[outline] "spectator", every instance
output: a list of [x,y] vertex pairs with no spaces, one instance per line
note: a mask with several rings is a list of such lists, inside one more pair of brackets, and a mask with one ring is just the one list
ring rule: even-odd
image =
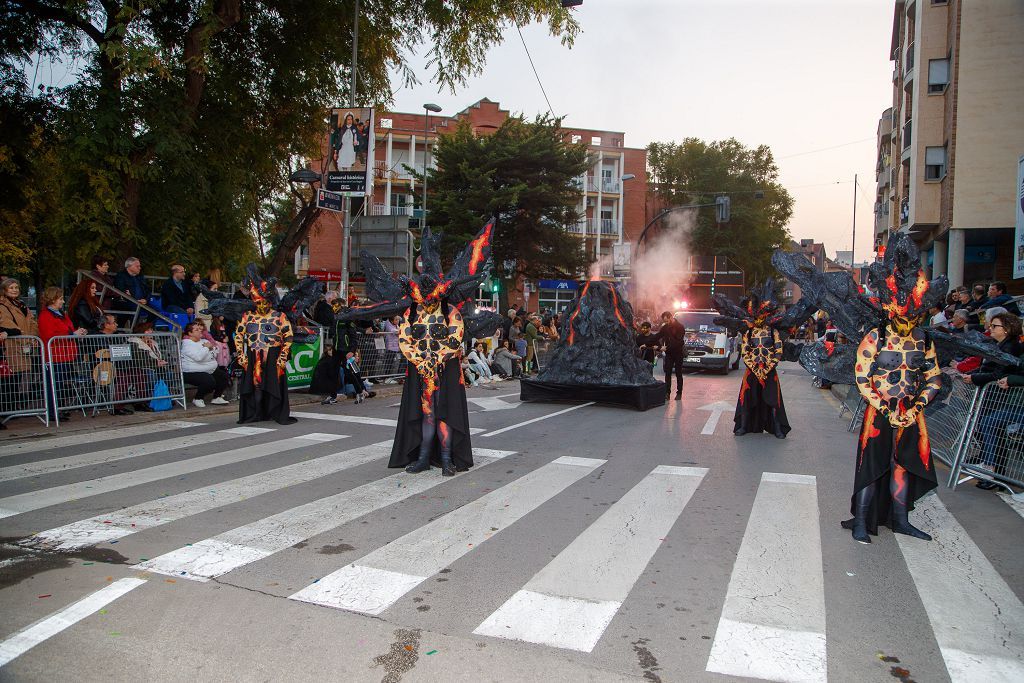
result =
[[[984,410],[980,417],[979,429],[982,436],[981,465],[986,470],[998,472],[997,457],[1000,443],[1008,425],[1014,421],[1019,420],[1021,413],[1021,405],[1003,405],[996,409]],[[1022,325],[1019,317],[1007,312],[993,315],[990,321],[991,336],[998,341],[1000,350],[1024,359],[1024,347],[1021,343]],[[965,380],[979,387],[994,382],[997,388],[993,391],[1006,390],[1011,386],[1024,386],[1024,370],[1019,366],[1014,367],[1000,366],[986,361],[979,370]],[[981,480],[976,484],[978,488],[987,490],[996,488],[997,484],[988,480]],[[1014,396],[1019,400],[1023,392],[1016,392]]]
[[401,351],[399,343],[399,328],[401,324],[401,316],[396,315],[392,318],[383,322],[383,326],[386,356],[385,374],[390,375],[394,374],[400,362],[401,355]]
[[484,344],[478,341],[466,357],[474,373],[480,377],[479,381],[483,383],[491,383],[493,381],[493,375],[488,363]]
[[479,383],[477,374],[473,371],[472,366],[467,356],[460,351],[460,367],[465,377],[467,383],[474,387],[478,386]]
[[91,334],[97,334],[103,319],[103,312],[97,297],[97,284],[89,279],[83,279],[78,283],[71,296],[68,307],[72,322],[76,328],[82,328]]
[[966,309],[956,309],[948,322],[944,327],[952,334],[963,334],[972,329],[968,323],[970,315]]
[[[72,373],[73,364],[79,355],[76,341],[57,338],[75,335],[81,336],[87,334],[84,328],[75,328],[68,316],[63,313],[64,297],[62,289],[58,287],[46,287],[40,299],[42,307],[39,319],[39,331],[43,346],[44,358],[49,358],[53,384],[56,388],[57,394],[63,397],[68,395],[67,387]],[[56,404],[51,388],[48,384],[46,388],[48,394],[47,409],[51,419],[57,415]],[[70,413],[63,412],[59,415],[61,420],[69,420]]]
[[148,291],[145,279],[141,274],[141,261],[135,257],[129,257],[124,263],[124,270],[118,273],[114,279],[114,287],[119,290],[129,295],[128,299],[121,297],[117,303],[118,310],[129,312],[135,311],[136,304],[148,305]]
[[515,316],[510,327],[510,335],[508,338],[516,341],[523,332],[523,322],[521,317]]
[[929,309],[930,321],[930,325],[933,327],[937,327],[942,325],[947,322],[947,318],[941,308],[936,304]]
[[1019,316],[1021,312],[1013,297],[1007,293],[1007,287],[1005,283],[1001,281],[993,281],[988,289],[988,299],[978,307],[980,311],[986,311],[985,316],[991,315],[987,312],[996,307],[1002,307],[1015,316]]
[[332,290],[325,293],[323,298],[316,303],[313,309],[312,320],[328,330],[334,329],[335,315],[332,306],[333,302],[337,299],[338,293]]
[[[332,362],[339,375],[339,385],[343,390],[347,385],[352,387],[352,397],[356,399],[356,403],[360,403],[366,398],[372,397],[376,393],[368,391],[359,371],[357,358],[358,348],[357,332],[354,323],[350,321],[335,321]],[[326,397],[321,403],[326,406],[337,402],[337,393]]]
[[[987,319],[987,323],[989,334],[998,344],[998,350],[1016,357],[1024,353],[1020,338],[1021,323],[1020,318],[1004,310],[992,315]],[[984,360],[978,369],[962,376],[963,381],[979,387],[999,379],[1006,375],[1007,371],[1006,367],[992,361]]]
[[527,351],[527,344],[526,339],[524,334],[518,333],[515,338],[515,343],[516,353],[520,356],[525,359]]
[[41,359],[33,357],[35,346],[31,340],[14,338],[24,336],[34,336],[38,334],[38,327],[33,313],[20,298],[20,283],[12,278],[4,278],[0,283],[0,341],[3,341],[3,357],[12,376],[3,379],[9,389],[2,392],[5,403],[3,410],[16,409],[15,402],[24,400],[34,392],[30,386],[33,365],[37,365],[36,372],[41,376]]
[[[91,261],[91,268],[90,275],[98,281],[109,287],[114,287],[114,278],[109,273],[109,259],[99,255],[94,255]],[[113,294],[107,292],[105,288],[98,284],[97,289],[99,303],[101,307],[113,304]]]
[[501,339],[496,349],[491,352],[490,357],[491,361],[499,368],[499,372],[507,377],[518,377],[521,373],[521,362],[523,357],[513,352],[511,348],[511,342],[507,339]]
[[161,291],[161,306],[165,312],[180,314],[194,314],[194,300],[191,295],[191,286],[185,280],[186,271],[182,265],[174,264],[171,268],[171,275],[163,284]]
[[[194,289],[196,294],[194,301],[195,314],[197,320],[202,320],[208,329],[212,321],[212,314],[202,312],[208,308],[209,302],[205,295],[198,287]],[[219,287],[219,283],[207,279],[199,282],[203,287],[212,291],[217,291]]]
[[524,372],[528,374],[532,374],[536,373],[535,365],[536,345],[537,340],[540,335],[539,328],[541,324],[538,316],[535,314],[529,317],[524,333],[527,343],[525,366]]
[[112,314],[103,314],[101,317],[101,321],[98,334],[105,335],[113,335],[118,333],[118,325],[116,317]]
[[181,366],[183,378],[186,383],[194,385],[197,389],[192,405],[203,409],[206,405],[204,398],[212,393],[213,397],[210,403],[214,405],[227,405],[228,401],[221,397],[228,383],[228,378],[224,368],[218,366],[216,348],[212,343],[203,339],[204,327],[201,322],[194,321],[186,325],[181,346]]
[[506,318],[502,323],[502,327],[501,327],[503,334],[502,339],[513,340],[516,338],[512,335],[512,328],[514,320],[516,317],[516,308],[511,308],[507,311]]
[[[133,367],[130,372],[120,374],[127,374],[136,396],[151,396],[156,381],[168,364],[154,335],[154,324],[150,321],[142,321],[133,328],[133,336],[129,338],[131,349]],[[134,404],[135,411],[153,412],[147,401],[141,401]]]

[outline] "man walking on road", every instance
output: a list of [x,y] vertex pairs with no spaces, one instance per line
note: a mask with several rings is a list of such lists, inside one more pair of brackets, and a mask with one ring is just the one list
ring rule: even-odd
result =
[[665,352],[664,366],[665,372],[666,400],[671,396],[671,380],[674,371],[676,378],[676,388],[675,399],[680,401],[683,383],[682,372],[682,364],[686,355],[685,342],[685,328],[668,310],[661,314],[662,325],[656,336]]

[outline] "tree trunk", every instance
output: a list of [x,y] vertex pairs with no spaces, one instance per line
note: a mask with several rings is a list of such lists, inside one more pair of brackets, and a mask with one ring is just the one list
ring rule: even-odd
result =
[[266,268],[265,276],[271,276],[278,277],[284,268],[294,257],[294,253],[307,238],[310,231],[320,217],[322,210],[313,204],[303,205],[303,207],[291,222],[283,240],[276,250],[270,264]]

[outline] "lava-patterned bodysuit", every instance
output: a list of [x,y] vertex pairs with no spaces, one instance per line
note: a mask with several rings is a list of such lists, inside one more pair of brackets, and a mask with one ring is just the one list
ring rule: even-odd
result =
[[755,320],[754,326],[742,335],[741,356],[746,366],[738,398],[734,419],[734,433],[740,435],[751,433],[769,432],[782,439],[791,429],[786,414],[776,367],[783,356],[783,342],[778,331],[762,322],[759,326]]
[[867,403],[857,451],[855,487],[850,508],[855,517],[842,525],[854,531],[854,539],[869,543],[868,534],[877,534],[878,525],[888,525],[895,532],[926,538],[931,538],[908,523],[907,514],[913,507],[914,502],[937,485],[923,408],[938,394],[940,383],[935,348],[923,329],[915,326],[917,321],[897,314],[884,329],[870,331],[858,346],[855,370],[858,389]]

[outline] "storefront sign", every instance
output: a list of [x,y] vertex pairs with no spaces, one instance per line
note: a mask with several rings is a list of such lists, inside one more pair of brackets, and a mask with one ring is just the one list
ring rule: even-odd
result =
[[547,280],[543,279],[539,281],[539,288],[542,290],[574,290],[578,289],[578,282],[567,280]]

